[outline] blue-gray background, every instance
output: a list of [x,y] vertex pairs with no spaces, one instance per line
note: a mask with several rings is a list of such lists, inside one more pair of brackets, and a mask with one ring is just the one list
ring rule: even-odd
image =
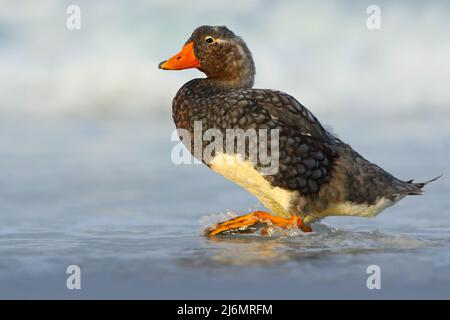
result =
[[[228,1],[94,1],[0,1],[0,298],[320,298],[450,298],[450,183],[448,177],[450,154],[450,23],[450,3],[446,1]],[[214,241],[202,236],[203,222],[229,210],[241,214],[259,206],[254,197],[202,166],[175,166],[170,160],[172,124],[170,102],[181,84],[201,74],[197,71],[166,72],[156,69],[157,63],[177,52],[193,30],[201,24],[226,25],[245,39],[252,51],[257,67],[256,87],[283,90],[295,96],[357,151],[401,178],[424,180],[444,172],[444,177],[428,187],[425,196],[407,198],[375,219],[331,218],[316,227],[317,233],[291,238],[244,237]],[[67,291],[65,269],[70,263],[82,267],[82,290]],[[366,289],[366,267],[373,264],[382,267],[382,290]],[[66,29],[66,7],[72,4],[81,6],[81,30]],[[381,7],[381,30],[366,29],[367,7],[373,3]]]

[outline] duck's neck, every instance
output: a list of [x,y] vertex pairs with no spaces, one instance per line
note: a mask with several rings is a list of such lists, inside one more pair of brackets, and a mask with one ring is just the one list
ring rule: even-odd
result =
[[220,87],[226,89],[230,89],[249,88],[253,87],[254,83],[254,73],[252,74],[247,74],[243,73],[245,74],[239,74],[238,76],[229,78],[222,78],[208,77],[204,79],[202,79],[204,82],[214,86]]
[[206,71],[207,77],[204,81],[212,85],[223,88],[228,89],[250,88],[254,86],[255,70],[255,66],[250,52],[246,47],[242,51],[237,54],[238,56],[234,58],[234,62],[230,64],[218,74],[208,74]]

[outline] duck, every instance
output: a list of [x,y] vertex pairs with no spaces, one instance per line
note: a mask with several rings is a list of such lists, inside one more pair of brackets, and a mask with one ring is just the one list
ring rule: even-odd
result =
[[[190,152],[211,169],[245,189],[256,197],[269,211],[259,210],[220,222],[206,229],[206,235],[213,236],[255,232],[259,230],[266,235],[276,230],[287,233],[293,230],[312,232],[311,224],[329,216],[375,217],[386,208],[390,207],[408,195],[421,195],[425,185],[439,178],[440,176],[425,182],[404,181],[395,177],[377,165],[367,160],[334,134],[326,130],[313,113],[292,96],[281,91],[253,88],[255,79],[255,64],[250,51],[244,40],[225,26],[203,26],[197,27],[178,53],[157,65],[161,70],[179,70],[195,68],[204,73],[207,77],[194,79],[183,85],[175,95],[172,105],[172,116],[177,129],[195,135],[195,123],[201,123],[201,133],[211,130],[277,130],[277,139],[267,143],[272,147],[277,147],[277,170],[270,174],[264,172],[265,165],[256,160],[248,159],[248,152],[236,147],[213,151],[208,159],[193,152],[195,142],[184,137],[182,141]],[[200,143],[204,151],[207,146],[204,141]]]

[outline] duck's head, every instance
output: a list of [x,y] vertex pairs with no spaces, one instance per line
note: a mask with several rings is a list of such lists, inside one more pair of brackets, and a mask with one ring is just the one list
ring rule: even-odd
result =
[[252,87],[254,82],[255,68],[251,53],[242,39],[236,35],[225,26],[201,26],[195,30],[185,44],[180,52],[169,59],[164,61],[159,64],[159,69],[170,70],[178,70],[192,68],[196,68],[205,73],[207,77],[229,85],[229,86]]

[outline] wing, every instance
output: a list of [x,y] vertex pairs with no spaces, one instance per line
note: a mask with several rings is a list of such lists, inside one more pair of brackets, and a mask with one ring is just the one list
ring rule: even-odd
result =
[[[304,195],[317,193],[323,184],[329,181],[331,169],[337,155],[337,147],[339,140],[329,133],[323,127],[310,111],[291,96],[279,91],[253,89],[243,92],[237,99],[237,103],[231,103],[230,114],[238,115],[238,127],[242,129],[252,128],[257,129],[279,129],[279,169],[277,173],[272,175],[264,176],[272,185],[291,190],[297,190]],[[270,142],[267,149],[271,149],[277,143]],[[255,166],[261,171],[262,165],[258,162]],[[271,153],[271,157],[277,154]]]

